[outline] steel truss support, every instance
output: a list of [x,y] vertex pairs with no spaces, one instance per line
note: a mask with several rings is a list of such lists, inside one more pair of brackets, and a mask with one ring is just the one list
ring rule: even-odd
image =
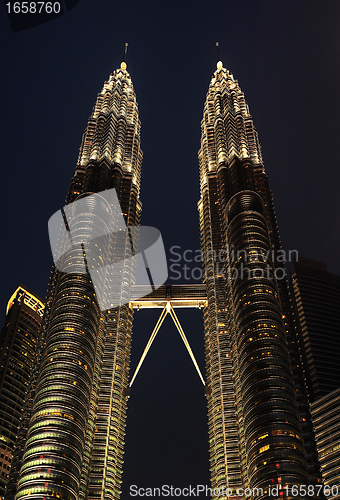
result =
[[145,348],[129,385],[131,387],[152,344],[164,320],[168,313],[169,313],[174,322],[175,325],[178,330],[191,358],[201,380],[205,387],[205,382],[199,368],[192,350],[177,316],[171,304],[171,301],[168,301],[163,309],[154,329]]

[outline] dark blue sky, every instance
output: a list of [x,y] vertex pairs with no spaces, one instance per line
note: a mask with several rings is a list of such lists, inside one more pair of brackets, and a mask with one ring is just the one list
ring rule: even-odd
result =
[[[82,134],[98,93],[109,74],[121,64],[125,42],[129,42],[128,67],[135,87],[142,126],[141,142],[144,154],[141,195],[143,203],[142,224],[154,226],[161,230],[167,251],[176,244],[183,250],[199,248],[197,205],[199,194],[197,151],[200,143],[200,123],[206,92],[216,64],[215,42],[219,40],[221,60],[240,83],[259,133],[266,170],[270,180],[283,247],[286,251],[297,249],[301,255],[326,262],[330,271],[340,273],[339,169],[340,61],[340,3],[336,0],[315,1],[311,0],[230,0],[160,1],[144,0],[80,0],[77,6],[64,16],[38,27],[12,34],[4,7],[0,16],[1,86],[1,170],[2,188],[0,305],[4,310],[8,298],[20,282],[44,298],[52,262],[48,241],[47,222],[50,216],[62,206],[74,170]],[[133,386],[128,412],[123,499],[129,498],[128,485],[158,486],[164,483],[178,486],[208,481],[208,466],[205,401],[201,384],[175,328],[168,317]],[[204,372],[203,333],[199,311],[180,312],[179,316]],[[140,312],[136,316],[132,363],[134,367],[157,319],[158,311]]]

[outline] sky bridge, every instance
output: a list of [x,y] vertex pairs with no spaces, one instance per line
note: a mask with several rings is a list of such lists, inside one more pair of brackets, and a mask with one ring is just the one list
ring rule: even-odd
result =
[[206,284],[201,284],[171,285],[167,284],[161,286],[148,295],[143,296],[143,292],[147,292],[150,288],[141,286],[134,286],[132,290],[132,299],[129,305],[136,309],[149,308],[158,308],[162,309],[160,316],[145,348],[129,385],[131,387],[144,360],[167,314],[169,313],[187,349],[200,378],[205,387],[205,382],[185,334],[176,314],[173,308],[196,308],[203,309],[207,302],[206,291]]

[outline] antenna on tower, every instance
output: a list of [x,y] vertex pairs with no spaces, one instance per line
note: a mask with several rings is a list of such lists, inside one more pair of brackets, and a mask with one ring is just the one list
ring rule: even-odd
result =
[[219,48],[219,42],[216,42],[217,54],[217,60],[220,61]]
[[223,64],[220,59],[219,48],[219,42],[216,42],[217,56],[217,70],[219,71],[223,68]]
[[127,53],[128,43],[125,43],[124,58],[123,62],[121,64],[121,68],[122,70],[126,70],[127,67],[126,60]]

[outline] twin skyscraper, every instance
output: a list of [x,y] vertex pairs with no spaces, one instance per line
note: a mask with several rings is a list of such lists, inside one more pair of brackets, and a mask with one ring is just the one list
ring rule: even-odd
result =
[[[292,486],[321,484],[314,437],[297,337],[291,315],[280,242],[269,184],[263,165],[259,141],[244,95],[232,74],[219,61],[210,83],[203,112],[201,143],[199,154],[201,195],[198,205],[203,263],[203,280],[206,290],[203,312],[204,320],[206,367],[206,387],[212,488],[230,492],[223,498],[240,499],[239,492],[249,488],[254,499],[271,499],[273,488],[283,498],[303,498]],[[120,498],[121,489],[133,314],[130,302],[101,311],[89,273],[76,273],[73,266],[71,272],[52,271],[38,344],[37,359],[31,374],[30,385],[5,498],[15,500],[111,500]],[[92,194],[115,188],[126,226],[139,226],[142,206],[139,196],[141,175],[140,123],[133,85],[125,63],[108,78],[98,96],[83,137],[75,173],[71,181],[67,199],[67,205]],[[130,266],[122,264],[119,270],[119,294],[123,297],[131,283],[133,272]],[[122,239],[115,250],[124,256],[129,247]]]

